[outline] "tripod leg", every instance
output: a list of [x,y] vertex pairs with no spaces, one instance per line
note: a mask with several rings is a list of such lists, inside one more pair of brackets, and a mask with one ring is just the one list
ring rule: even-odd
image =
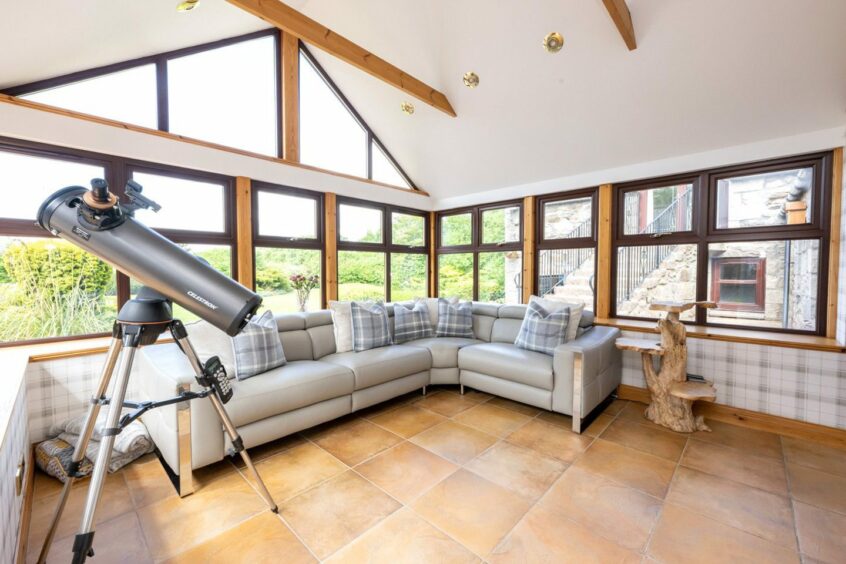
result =
[[89,409],[73,455],[68,478],[64,485],[49,529],[38,558],[38,564],[45,564],[55,534],[75,480],[75,475],[83,459],[91,436],[112,375],[122,346],[119,327],[116,323],[113,332],[113,336],[97,389],[92,397]]
[[128,326],[124,328],[123,348],[114,389],[110,400],[108,413],[99,451],[94,466],[79,531],[75,538],[73,546],[73,564],[79,564],[84,562],[87,556],[93,555],[94,518],[106,475],[116,435],[120,432],[119,421],[135,353],[139,344],[141,326]]
[[[274,513],[278,513],[278,508],[252,461],[247,451],[243,446],[243,442],[217,394],[213,392],[208,396],[217,413],[233,445],[234,450],[239,453],[253,477],[257,490],[270,508]],[[204,379],[203,368],[197,355],[187,336],[187,333],[181,323],[177,321],[173,324],[172,332],[182,350],[187,357],[196,374],[199,379]]]

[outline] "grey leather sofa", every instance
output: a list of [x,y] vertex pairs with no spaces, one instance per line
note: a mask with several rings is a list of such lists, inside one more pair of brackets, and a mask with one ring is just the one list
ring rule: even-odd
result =
[[[521,349],[513,345],[527,306],[474,303],[474,339],[431,338],[359,352],[337,353],[330,311],[277,315],[277,325],[288,364],[246,380],[233,382],[235,393],[226,408],[248,449],[418,389],[431,384],[458,384],[573,417],[573,431],[580,432],[584,418],[605,400],[620,385],[621,357],[613,342],[620,336],[618,329],[593,325],[593,316],[587,311],[581,321],[577,338],[558,347],[553,356]],[[145,414],[144,421],[166,464],[179,476],[181,496],[193,492],[192,471],[223,459],[232,447],[208,401],[194,401],[164,407]],[[162,399],[197,387],[190,365],[174,343],[142,348],[137,365],[140,399]],[[202,335],[188,324],[189,334],[202,360],[214,353],[220,356],[228,372],[233,373],[231,345],[223,333],[205,326]]]

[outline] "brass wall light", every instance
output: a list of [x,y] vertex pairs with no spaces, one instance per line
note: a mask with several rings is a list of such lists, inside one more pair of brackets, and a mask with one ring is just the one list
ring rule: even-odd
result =
[[411,115],[414,113],[415,109],[414,105],[410,102],[405,101],[401,103],[400,107],[403,113],[408,114],[406,115]]
[[545,36],[543,42],[543,46],[546,51],[550,53],[555,53],[559,52],[562,48],[564,43],[564,38],[560,33],[556,32],[551,32]]
[[474,72],[470,71],[465,73],[463,77],[463,82],[465,86],[472,89],[477,87],[480,81],[479,76]]
[[188,12],[196,8],[200,0],[187,0],[180,2],[177,6],[177,11],[182,12]]

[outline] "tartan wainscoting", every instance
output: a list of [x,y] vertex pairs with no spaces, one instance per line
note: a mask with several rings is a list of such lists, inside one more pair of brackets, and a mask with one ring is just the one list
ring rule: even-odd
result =
[[15,398],[14,403],[10,404],[9,427],[5,430],[0,447],[0,468],[3,478],[0,482],[0,523],[4,524],[0,530],[0,562],[11,563],[15,561],[16,548],[18,541],[22,508],[24,497],[23,493],[17,494],[15,477],[17,468],[22,456],[26,456],[29,450],[29,443],[26,415],[26,386],[22,383]]

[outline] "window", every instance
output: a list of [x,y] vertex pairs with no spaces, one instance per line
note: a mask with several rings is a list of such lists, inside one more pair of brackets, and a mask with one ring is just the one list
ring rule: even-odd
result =
[[319,310],[323,305],[323,194],[253,181],[254,253],[255,289],[263,298],[263,305],[276,313]]
[[276,58],[279,51],[275,34],[174,58],[167,60],[167,89],[169,130],[175,133],[224,145],[269,155],[278,155],[278,116]]
[[574,303],[585,303],[586,309],[593,310],[595,306],[596,266],[596,238],[595,227],[596,205],[596,189],[589,189],[538,198],[537,209],[539,223],[537,249],[536,288],[539,296]]
[[143,194],[162,206],[158,213],[151,210],[139,210],[136,214],[136,219],[148,226],[155,229],[222,233],[226,231],[226,183],[221,181],[209,181],[165,174],[134,170],[131,177],[143,187]]
[[340,300],[371,300],[404,301],[428,295],[427,215],[423,212],[363,202],[346,198],[338,198],[338,295]]
[[660,313],[649,310],[649,304],[656,300],[710,300],[716,302],[716,308],[688,310],[681,319],[707,325],[748,327],[821,334],[824,326],[825,262],[828,240],[828,215],[821,204],[830,188],[823,179],[830,178],[831,162],[829,153],[775,160],[760,164],[735,166],[659,181],[648,181],[619,186],[616,193],[615,260],[612,273],[615,295],[613,314],[623,317],[658,318]]
[[520,303],[522,299],[522,203],[514,202],[439,213],[438,270],[438,296],[502,303]]
[[389,158],[386,153],[375,141],[371,141],[372,177],[373,180],[395,186],[411,188],[410,184],[396,166]]

